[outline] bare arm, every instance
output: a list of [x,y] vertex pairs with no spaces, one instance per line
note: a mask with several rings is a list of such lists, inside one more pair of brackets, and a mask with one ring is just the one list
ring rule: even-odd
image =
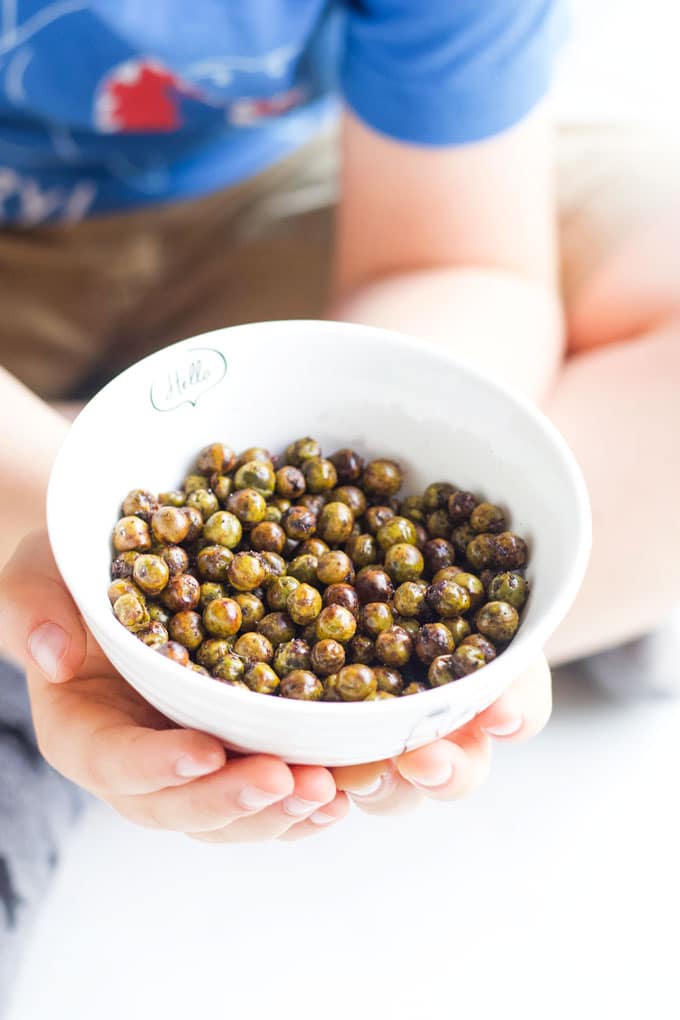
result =
[[427,148],[400,144],[376,133],[348,112],[344,122],[342,196],[338,217],[332,317],[397,328],[433,340],[461,358],[541,399],[549,388],[563,353],[562,319],[557,290],[556,228],[552,189],[551,128],[545,111],[539,110],[510,131],[482,143],[452,148]]

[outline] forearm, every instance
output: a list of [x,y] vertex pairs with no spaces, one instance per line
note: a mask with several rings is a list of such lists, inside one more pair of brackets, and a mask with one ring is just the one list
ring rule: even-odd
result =
[[328,311],[332,318],[395,329],[432,341],[448,352],[491,376],[516,387],[538,402],[542,402],[549,391],[564,354],[564,333],[559,299],[547,286],[531,283],[517,275],[502,270],[467,268],[448,268],[407,273],[373,282],[335,300]]
[[30,531],[45,526],[45,495],[50,472],[56,453],[68,428],[67,420],[38,398],[2,368],[0,368],[0,407],[2,411],[2,434],[0,445],[0,567],[5,563],[21,538]]

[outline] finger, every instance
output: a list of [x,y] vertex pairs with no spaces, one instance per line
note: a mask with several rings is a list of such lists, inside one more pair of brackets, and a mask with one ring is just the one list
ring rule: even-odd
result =
[[345,791],[359,808],[367,813],[381,815],[402,813],[415,807],[422,799],[422,795],[414,786],[403,779],[393,762],[385,761],[366,765],[346,767],[335,769],[334,773],[338,789]]
[[283,841],[295,841],[315,835],[346,817],[350,809],[350,803],[346,794],[338,792],[333,801],[314,813],[309,819],[299,822],[291,827],[277,838]]
[[406,753],[395,760],[395,766],[401,776],[428,797],[439,800],[454,800],[468,795],[480,786],[488,776],[491,760],[491,742],[489,737],[481,731],[474,733],[460,731],[447,739],[439,740],[419,749]]
[[550,669],[545,658],[541,656],[529,669],[522,674],[500,698],[476,718],[471,724],[476,730],[481,730],[493,737],[516,741],[527,739],[534,736],[542,730],[548,721],[552,710],[552,690]]
[[55,683],[71,678],[83,661],[86,653],[86,632],[77,609],[67,590],[56,566],[45,532],[38,532],[25,537],[0,575],[0,633],[8,654],[23,665],[34,664],[43,676]]
[[254,816],[290,796],[294,789],[294,778],[288,766],[278,759],[263,754],[228,761],[219,772],[180,787],[138,797],[116,798],[112,800],[113,806],[128,819],[144,826],[188,833],[208,833],[222,828],[244,816]]
[[326,768],[309,766],[289,766],[295,782],[294,792],[279,802],[250,817],[242,817],[221,828],[194,834],[196,839],[206,842],[227,843],[268,841],[279,837],[306,818],[316,820],[311,824],[323,824],[325,805],[333,801],[336,794],[335,784],[330,772]]

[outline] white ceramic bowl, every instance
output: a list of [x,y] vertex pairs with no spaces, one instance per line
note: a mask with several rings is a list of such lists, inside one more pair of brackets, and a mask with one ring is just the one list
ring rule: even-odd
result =
[[[86,622],[112,663],[135,689],[174,722],[212,733],[236,750],[273,753],[292,763],[350,764],[396,756],[454,730],[492,703],[539,651],[568,610],[582,581],[590,546],[590,511],[582,476],[565,442],[543,415],[523,400],[421,341],[386,331],[329,322],[291,321],[238,326],[189,339],[146,358],[113,380],[85,407],[68,434],[53,469],[48,496],[48,530],[58,566]],[[444,687],[407,698],[366,703],[311,703],[260,696],[224,685],[182,667],[155,653],[125,631],[113,616],[107,596],[111,553],[110,538],[122,497],[135,486],[160,491],[178,485],[202,446],[220,439],[237,449],[259,444],[280,452],[291,440],[310,433],[319,439],[327,453],[341,446],[356,447],[363,455],[394,457],[405,468],[405,493],[415,493],[434,480],[448,480],[509,508],[512,528],[529,540],[531,593],[518,635],[506,651],[483,670]]]

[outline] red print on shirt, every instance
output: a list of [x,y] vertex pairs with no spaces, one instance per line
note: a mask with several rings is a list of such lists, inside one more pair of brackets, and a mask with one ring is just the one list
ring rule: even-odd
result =
[[155,59],[134,59],[126,62],[113,69],[102,82],[99,88],[95,105],[95,118],[99,130],[120,133],[171,132],[181,128],[179,101],[182,94],[198,99],[202,98],[198,89],[180,78]]

